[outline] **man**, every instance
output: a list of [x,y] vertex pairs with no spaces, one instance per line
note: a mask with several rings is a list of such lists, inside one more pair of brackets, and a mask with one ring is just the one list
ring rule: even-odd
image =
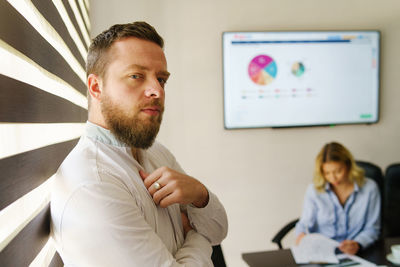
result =
[[163,40],[153,27],[144,22],[113,26],[96,37],[90,46],[87,63],[87,80],[89,103],[89,116],[85,133],[57,171],[51,203],[52,235],[65,266],[211,266],[211,246],[220,243],[227,235],[227,217],[223,207],[215,195],[196,179],[185,174],[172,155],[165,147],[154,141],[159,129],[164,109],[165,85],[169,75],[163,49]]

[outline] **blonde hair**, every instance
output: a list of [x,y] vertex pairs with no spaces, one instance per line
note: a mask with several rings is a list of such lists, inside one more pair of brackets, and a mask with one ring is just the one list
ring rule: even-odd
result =
[[324,192],[325,186],[327,182],[323,174],[322,167],[324,163],[331,162],[339,162],[344,163],[348,171],[348,178],[351,183],[356,182],[359,187],[363,186],[365,182],[364,174],[364,170],[357,166],[353,157],[349,150],[339,143],[335,142],[330,142],[332,143],[325,144],[319,153],[316,158],[313,182],[315,187],[318,192]]

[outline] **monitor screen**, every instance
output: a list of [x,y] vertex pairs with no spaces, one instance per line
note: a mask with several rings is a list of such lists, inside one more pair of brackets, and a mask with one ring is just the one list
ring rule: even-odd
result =
[[304,31],[300,32],[223,32],[223,49],[224,111],[224,123],[226,129],[245,128],[310,126],[363,123],[377,123],[379,116],[379,55],[380,33],[376,31]]

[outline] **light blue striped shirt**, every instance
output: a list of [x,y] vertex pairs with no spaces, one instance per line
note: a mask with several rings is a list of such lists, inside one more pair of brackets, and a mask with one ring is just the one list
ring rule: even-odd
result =
[[344,206],[341,205],[336,195],[331,189],[329,183],[326,184],[325,191],[321,193],[317,192],[313,184],[309,185],[306,192],[302,216],[296,226],[296,234],[302,233],[320,233],[328,237],[340,242],[347,239],[357,241],[364,249],[378,239],[380,230],[380,212],[381,202],[379,190],[376,184],[373,180],[367,178],[365,183],[361,188],[354,182],[354,191],[348,198]]

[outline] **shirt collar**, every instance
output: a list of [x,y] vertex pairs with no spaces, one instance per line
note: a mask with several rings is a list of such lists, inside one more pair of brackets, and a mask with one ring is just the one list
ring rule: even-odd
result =
[[127,147],[129,146],[120,141],[116,138],[114,134],[112,134],[109,130],[88,121],[86,122],[86,126],[85,133],[86,131],[86,136],[91,139],[106,144],[119,147]]
[[[325,191],[331,191],[331,188],[329,183],[327,181],[325,184]],[[359,191],[359,187],[357,183],[355,181],[354,184],[354,192],[358,192]]]

